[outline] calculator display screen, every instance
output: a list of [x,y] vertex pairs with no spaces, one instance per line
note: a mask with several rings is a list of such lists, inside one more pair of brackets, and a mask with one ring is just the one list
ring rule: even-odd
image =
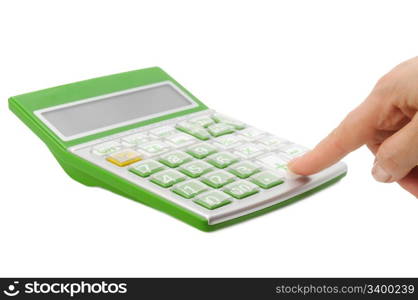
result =
[[69,104],[60,106],[42,111],[39,114],[44,121],[65,140],[76,138],[98,132],[144,120],[193,107],[198,106],[193,101],[174,85],[170,83],[164,83],[120,92],[90,99],[83,100]]

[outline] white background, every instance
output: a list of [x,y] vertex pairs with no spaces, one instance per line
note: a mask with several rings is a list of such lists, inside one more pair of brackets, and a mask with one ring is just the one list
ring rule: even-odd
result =
[[394,184],[387,185],[374,182],[370,174],[373,158],[364,147],[345,159],[349,167],[349,175],[335,186],[286,208],[214,233],[203,233],[162,213],[99,188],[89,188],[74,181],[65,174],[43,143],[7,109],[7,97],[85,79],[157,65],[164,69],[210,107],[310,147],[320,140],[353,108],[365,98],[378,78],[398,63],[418,54],[418,22],[416,1],[80,1],[0,1],[0,27],[2,39],[0,69],[1,126],[0,171],[0,276],[418,276],[418,200]]

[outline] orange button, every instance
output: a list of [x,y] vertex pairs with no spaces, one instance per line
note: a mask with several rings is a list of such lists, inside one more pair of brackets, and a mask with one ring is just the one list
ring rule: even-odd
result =
[[123,167],[131,164],[141,160],[142,159],[139,154],[136,151],[129,149],[121,151],[120,151],[109,156],[106,159],[110,162],[120,167]]

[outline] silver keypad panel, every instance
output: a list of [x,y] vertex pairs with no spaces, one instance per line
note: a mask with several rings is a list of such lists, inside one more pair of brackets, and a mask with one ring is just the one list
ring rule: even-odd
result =
[[200,112],[123,132],[90,142],[71,147],[70,151],[94,164],[103,168],[190,211],[207,219],[209,226],[248,214],[286,200],[316,187],[346,172],[346,165],[340,162],[317,174],[310,176],[296,176],[287,171],[287,163],[292,159],[305,153],[308,149],[297,144],[211,110]]

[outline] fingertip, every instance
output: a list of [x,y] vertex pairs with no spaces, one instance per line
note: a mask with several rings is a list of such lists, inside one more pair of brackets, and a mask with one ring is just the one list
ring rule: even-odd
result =
[[304,156],[302,156],[297,158],[296,158],[289,162],[287,166],[289,170],[291,172],[296,174],[305,176],[310,175],[309,170],[307,170],[306,166],[307,166],[303,161]]

